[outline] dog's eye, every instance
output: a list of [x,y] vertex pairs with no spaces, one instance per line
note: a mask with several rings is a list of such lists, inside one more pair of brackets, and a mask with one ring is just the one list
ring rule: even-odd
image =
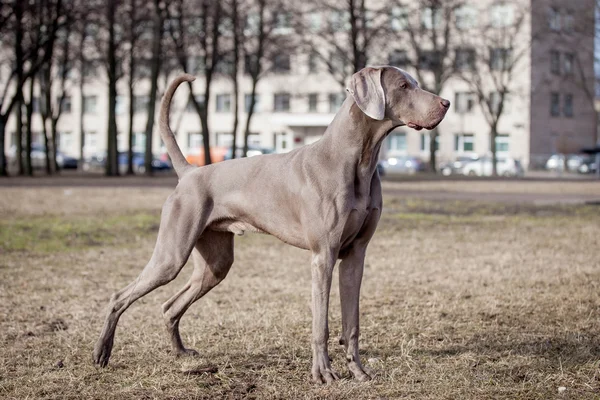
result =
[[403,83],[401,86],[402,89],[406,89],[408,88],[408,84],[407,83]]

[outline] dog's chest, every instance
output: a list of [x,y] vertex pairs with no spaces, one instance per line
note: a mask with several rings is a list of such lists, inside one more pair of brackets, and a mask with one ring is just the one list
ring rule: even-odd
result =
[[343,247],[353,240],[359,234],[371,212],[372,207],[371,205],[370,196],[365,196],[364,198],[356,199],[349,211],[345,222],[341,240],[342,246]]

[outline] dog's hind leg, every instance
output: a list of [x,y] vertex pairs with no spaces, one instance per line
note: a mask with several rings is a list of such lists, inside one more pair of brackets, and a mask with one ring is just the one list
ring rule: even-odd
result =
[[234,247],[234,234],[227,232],[205,231],[198,241],[192,255],[194,262],[194,270],[187,284],[176,294],[163,304],[163,313],[174,353],[178,355],[197,355],[196,350],[186,349],[183,345],[179,331],[179,323],[182,316],[193,303],[202,297],[221,282],[225,278],[233,263]]
[[188,260],[190,254],[202,232],[207,216],[210,210],[201,211],[198,200],[186,194],[180,194],[176,191],[167,200],[163,208],[157,242],[151,259],[136,279],[124,288],[112,295],[109,304],[108,311],[101,334],[95,346],[93,357],[94,362],[102,366],[106,366],[109,360],[113,344],[114,336],[118,321],[123,312],[135,301],[160,286],[164,285],[174,279]]

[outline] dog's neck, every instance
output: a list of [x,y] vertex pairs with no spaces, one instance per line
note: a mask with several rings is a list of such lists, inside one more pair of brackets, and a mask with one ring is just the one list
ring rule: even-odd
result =
[[390,131],[401,124],[395,123],[388,119],[377,121],[364,114],[356,104],[352,96],[348,96],[325,133],[321,141],[323,146],[344,164],[351,164],[356,165],[356,172],[359,178],[371,178],[375,172],[382,142]]

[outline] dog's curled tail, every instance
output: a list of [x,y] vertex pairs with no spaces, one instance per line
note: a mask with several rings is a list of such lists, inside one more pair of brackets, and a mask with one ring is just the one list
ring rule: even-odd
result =
[[189,74],[184,74],[179,76],[170,84],[163,97],[161,104],[160,111],[159,124],[161,137],[165,145],[172,162],[174,168],[179,178],[180,178],[188,171],[194,167],[190,164],[189,164],[183,155],[180,148],[177,143],[174,135],[169,125],[170,107],[171,101],[174,94],[179,85],[184,82],[191,82],[195,80],[195,77]]

